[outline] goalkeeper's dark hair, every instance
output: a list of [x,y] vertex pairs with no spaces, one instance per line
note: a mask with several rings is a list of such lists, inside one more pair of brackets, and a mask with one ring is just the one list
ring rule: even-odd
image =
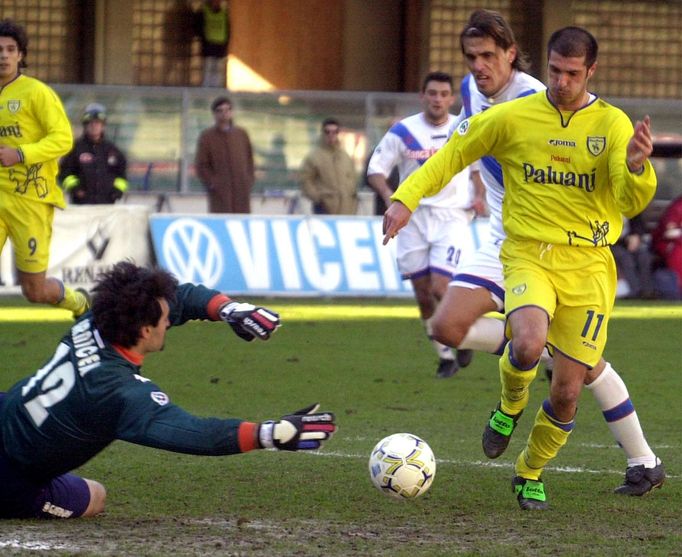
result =
[[162,310],[159,299],[163,298],[170,302],[174,301],[178,282],[169,272],[158,268],[151,269],[140,267],[128,261],[117,262],[109,271],[102,273],[93,291],[92,311],[95,324],[101,335],[106,341],[117,344],[125,348],[130,348],[136,344],[140,336],[140,329],[145,326],[156,326],[161,318]]
[[588,69],[596,62],[598,54],[598,43],[594,36],[586,30],[579,27],[569,26],[554,32],[549,39],[547,49],[547,59],[553,51],[561,56],[569,58],[585,56],[585,65]]
[[0,23],[0,37],[9,37],[15,40],[18,46],[19,51],[22,55],[22,58],[19,62],[19,67],[22,68],[27,67],[26,59],[27,55],[28,37],[23,26],[20,25],[8,18],[1,20]]
[[527,71],[530,65],[527,56],[520,48],[515,38],[513,31],[508,23],[500,13],[494,10],[480,9],[472,12],[460,35],[460,46],[464,54],[464,44],[463,39],[468,38],[483,38],[488,37],[492,39],[498,47],[506,51],[513,46],[516,46],[516,56],[512,64],[513,68],[520,71]]

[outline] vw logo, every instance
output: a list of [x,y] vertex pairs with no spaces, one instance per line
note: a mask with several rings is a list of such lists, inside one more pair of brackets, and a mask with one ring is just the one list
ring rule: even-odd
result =
[[221,278],[223,270],[223,260],[219,243],[210,229],[199,221],[189,218],[180,218],[170,223],[163,236],[163,253],[167,268],[182,282],[200,283],[210,288],[214,288]]

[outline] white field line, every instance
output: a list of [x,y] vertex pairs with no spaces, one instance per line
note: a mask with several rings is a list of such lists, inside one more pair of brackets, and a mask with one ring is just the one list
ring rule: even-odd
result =
[[[621,449],[617,444],[613,443],[604,444],[602,443],[571,443],[572,447],[592,448],[601,449]],[[346,441],[361,442],[376,442],[380,439],[371,438],[364,436],[349,436],[342,439]],[[656,444],[655,449],[678,449],[680,445],[660,445]],[[460,441],[463,443],[466,441]],[[456,445],[457,441],[454,442]]]
[[[495,468],[514,469],[514,462],[488,461],[476,461],[436,458],[437,465],[451,465],[475,467],[486,468]],[[546,470],[564,473],[612,474],[613,475],[623,476],[625,470],[611,470],[605,469],[599,470],[581,467],[559,466],[547,466]],[[368,459],[368,454],[366,455],[326,451],[325,452],[316,451],[307,453],[312,456],[351,459]],[[667,479],[675,479],[679,476],[667,474]]]
[[40,541],[36,540],[28,541],[22,541],[18,539],[11,539],[6,541],[0,540],[0,549],[4,548],[17,549],[26,549],[34,551],[40,551],[61,550],[74,551],[78,549],[77,546],[71,546],[61,543],[56,543],[48,541]]
[[[586,448],[609,449],[620,449],[619,445],[613,444],[586,443],[580,443],[573,446]],[[671,445],[660,445],[656,444],[655,449],[677,449],[679,446]]]

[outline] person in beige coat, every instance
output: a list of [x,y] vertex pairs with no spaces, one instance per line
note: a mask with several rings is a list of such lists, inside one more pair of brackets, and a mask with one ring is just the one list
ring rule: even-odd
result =
[[342,148],[339,141],[340,124],[336,119],[328,118],[323,121],[321,128],[322,134],[319,145],[313,149],[303,162],[301,173],[302,181],[302,193],[312,201],[314,214],[355,214],[357,210],[357,178],[354,164],[351,158]]

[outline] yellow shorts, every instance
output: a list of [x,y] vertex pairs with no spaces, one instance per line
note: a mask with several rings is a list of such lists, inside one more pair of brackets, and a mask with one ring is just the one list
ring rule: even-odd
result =
[[0,250],[9,236],[13,247],[16,267],[21,271],[29,273],[45,272],[48,268],[54,209],[54,205],[28,200],[8,192],[0,190]]
[[503,244],[500,256],[503,266],[505,286],[505,311],[507,315],[524,306],[535,306],[546,310],[550,320],[547,343],[569,357],[590,367],[596,365],[602,355],[607,339],[607,325],[613,307],[617,280],[615,263],[609,247],[586,248],[507,239]]

